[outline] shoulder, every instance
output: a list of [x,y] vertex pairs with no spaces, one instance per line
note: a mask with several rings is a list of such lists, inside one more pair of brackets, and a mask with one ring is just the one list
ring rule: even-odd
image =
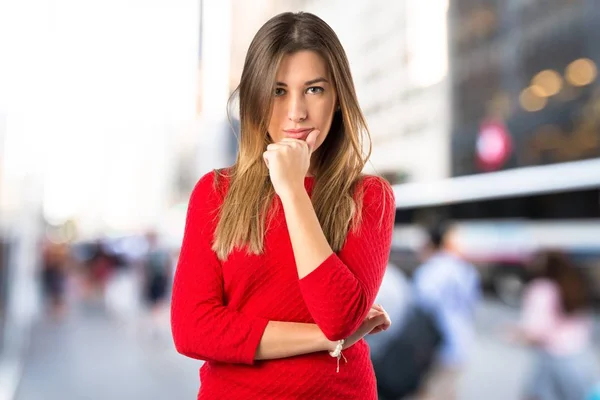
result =
[[214,169],[207,173],[202,176],[198,181],[195,186],[194,191],[198,190],[205,191],[209,191],[216,190],[222,183],[226,183],[229,181],[231,174],[231,168],[225,168],[221,169]]
[[372,192],[389,195],[393,196],[393,191],[391,186],[389,182],[380,176],[364,174],[359,177],[359,184],[365,191]]
[[215,175],[216,175],[215,171],[210,171],[201,177],[193,188],[190,199],[190,203],[206,200],[206,199],[210,198],[214,191]]
[[231,176],[231,168],[224,168],[222,169],[215,169],[203,175],[195,185],[194,192],[209,193],[218,193],[222,194],[227,187],[229,183]]
[[[430,258],[418,266],[414,272],[414,280],[417,281],[424,280],[422,279],[428,280],[432,277],[439,280],[440,274],[436,272],[439,268],[439,264],[434,257],[430,257]],[[442,272],[444,271],[442,268]]]
[[228,167],[227,169],[213,170],[207,173],[200,178],[193,189],[190,198],[190,206],[195,206],[213,204],[213,202],[220,202],[224,197],[229,183],[230,175],[230,170]]
[[393,190],[389,182],[381,177],[372,175],[364,175],[360,177],[358,187],[362,190],[364,202],[365,205],[372,205],[374,204],[381,205],[385,208],[391,208],[395,209],[395,200]]
[[357,190],[361,199],[358,203],[360,207],[361,219],[371,221],[382,228],[392,228],[395,215],[395,200],[392,188],[386,180],[378,176],[364,175],[358,180]]

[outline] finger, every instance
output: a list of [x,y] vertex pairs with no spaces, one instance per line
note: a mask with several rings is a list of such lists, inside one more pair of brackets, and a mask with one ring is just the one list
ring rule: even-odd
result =
[[376,327],[382,325],[385,321],[384,315],[382,314],[380,314],[370,319],[369,323],[372,324],[372,327]]
[[384,311],[383,307],[379,304],[373,304],[372,308],[373,308],[379,311]]
[[286,139],[282,139],[282,141],[278,142],[279,148],[286,148],[284,147],[292,148],[303,147],[307,145],[302,141],[297,139],[284,138]]
[[264,152],[263,155],[263,159],[268,169],[269,167],[269,152]]
[[280,148],[281,148],[281,144],[275,143],[271,143],[273,144],[269,144],[266,149],[268,150],[266,151],[271,151],[276,150]]
[[385,324],[389,326],[390,324],[391,326],[392,321],[388,313],[384,311],[384,314]]
[[380,315],[386,313],[384,312],[386,311],[381,308],[376,308],[375,307],[371,308],[371,309],[374,315]]
[[384,323],[375,327],[370,333],[370,334],[374,334],[382,332],[387,330],[391,325],[391,324]]
[[281,141],[277,143],[277,150],[289,149],[293,149],[306,146],[304,142],[298,141],[293,142],[288,140],[287,140],[285,141]]
[[390,325],[387,323],[390,321],[385,319],[385,318],[381,318],[376,320],[377,325],[375,325],[372,331],[379,332],[386,330],[388,329]]
[[311,155],[314,151],[316,146],[317,139],[320,133],[320,131],[316,129],[313,129],[308,135],[306,139],[306,144],[307,142],[309,148],[309,152]]
[[392,324],[392,322],[390,318],[386,314],[386,319],[384,323],[381,327],[383,331],[384,330],[387,330]]
[[305,143],[305,142],[299,139],[288,138],[284,138],[280,141],[276,143],[283,144],[291,145],[290,144],[304,145]]

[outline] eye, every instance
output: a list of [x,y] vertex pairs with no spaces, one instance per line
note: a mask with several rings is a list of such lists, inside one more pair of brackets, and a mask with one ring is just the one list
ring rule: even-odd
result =
[[323,87],[315,86],[314,87],[310,87],[307,89],[307,93],[314,94],[319,94],[324,92],[324,88]]
[[276,97],[281,96],[285,94],[285,89],[281,88],[275,88],[273,93]]

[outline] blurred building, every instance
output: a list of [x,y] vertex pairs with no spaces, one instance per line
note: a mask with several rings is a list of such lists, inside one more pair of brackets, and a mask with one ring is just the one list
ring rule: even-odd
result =
[[22,351],[28,340],[28,329],[39,314],[39,271],[40,245],[44,232],[44,219],[55,225],[74,219],[84,234],[141,229],[158,222],[169,201],[175,154],[172,150],[182,126],[193,118],[198,20],[198,1],[190,0],[174,4],[170,1],[98,1],[76,2],[64,0],[7,0],[0,3],[0,398],[12,398],[10,393],[19,374]]
[[[461,176],[502,170],[513,175],[502,175],[504,184],[486,188],[482,179],[481,192],[485,198],[504,197],[505,201],[481,204],[477,207],[461,207],[460,218],[517,217],[521,218],[552,219],[596,218],[600,216],[598,201],[600,194],[594,175],[600,174],[600,82],[598,78],[598,66],[600,62],[600,10],[595,1],[584,0],[560,1],[529,1],[464,0],[451,2],[449,14],[449,41],[452,111],[452,176]],[[531,176],[525,167],[539,167]],[[480,186],[471,180],[470,187]],[[548,193],[543,196],[531,196],[538,193]]]
[[449,16],[449,46],[452,88],[452,174],[456,176],[489,171],[566,162],[600,157],[600,83],[596,77],[600,59],[600,10],[595,0],[549,1],[460,0],[451,2]]
[[228,107],[228,101],[239,80],[246,50],[252,37],[252,31],[256,31],[275,5],[274,1],[266,1],[250,3],[239,0],[230,0],[214,2],[200,0],[199,36],[197,57],[196,118],[185,131],[178,145],[178,160],[176,168],[177,179],[173,182],[175,197],[181,201],[187,201],[189,194],[200,176],[215,168],[220,168],[230,165],[234,162],[237,151],[237,141],[236,132],[238,115]]
[[44,139],[40,140],[38,128],[44,123],[44,114],[37,113],[45,96],[38,91],[45,74],[39,70],[39,57],[46,58],[43,48],[47,41],[36,28],[43,29],[45,21],[35,13],[28,10],[29,2],[0,2],[0,307],[0,397],[13,388],[7,376],[18,372],[19,363],[27,342],[27,335],[37,309],[36,272],[38,260],[38,246],[41,235],[41,219],[42,175],[39,160],[44,150]]
[[[31,110],[26,126],[35,133],[36,163],[43,172],[44,190],[44,215],[52,224],[59,224],[70,219],[76,220],[82,234],[89,235],[135,231],[158,224],[162,213],[171,203],[171,182],[175,179],[176,149],[181,137],[180,133],[195,117],[199,15],[199,6],[196,0],[177,2],[162,0],[149,3],[139,0],[123,2],[90,1],[83,3],[61,0],[10,0],[14,9],[23,9],[14,21],[28,21],[23,27],[15,46],[24,54],[31,54],[22,65],[29,65],[25,87],[33,86],[22,98]],[[45,59],[44,68],[39,68],[39,57]],[[42,38],[24,42],[29,36]],[[19,69],[15,70],[20,75],[27,75]]]
[[448,21],[451,116],[451,178],[428,183],[395,186],[398,203],[396,244],[399,264],[404,256],[403,247],[417,248],[413,227],[444,216],[459,222],[461,240],[465,253],[479,265],[484,276],[490,280],[500,297],[511,303],[517,303],[526,277],[529,257],[541,248],[559,248],[576,259],[595,286],[595,294],[600,300],[600,81],[597,74],[600,61],[600,8],[595,0],[456,0],[449,3]]

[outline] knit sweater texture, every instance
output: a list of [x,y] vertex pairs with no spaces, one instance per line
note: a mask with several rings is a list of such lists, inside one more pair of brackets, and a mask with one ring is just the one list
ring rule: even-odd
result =
[[[348,362],[341,359],[339,373],[336,373],[336,360],[325,351],[277,360],[253,360],[268,321],[316,323],[329,339],[336,340],[349,336],[360,326],[374,301],[386,268],[391,244],[395,205],[393,193],[389,184],[378,177],[364,176],[359,183],[364,190],[361,224],[356,232],[349,231],[343,248],[338,253],[333,253],[308,275],[299,279],[283,208],[278,206],[274,218],[265,234],[263,255],[252,255],[242,249],[233,251],[223,263],[211,249],[219,211],[229,184],[226,176],[219,179],[220,188],[214,188],[215,172],[210,172],[201,178],[191,193],[183,240],[172,292],[171,317],[172,333],[177,350],[186,356],[205,361],[200,369],[200,388],[197,399],[262,399],[266,400],[307,399],[334,399],[373,400],[377,399],[375,379],[368,346],[363,339],[342,352]],[[304,185],[310,197],[316,179],[307,176]]]

